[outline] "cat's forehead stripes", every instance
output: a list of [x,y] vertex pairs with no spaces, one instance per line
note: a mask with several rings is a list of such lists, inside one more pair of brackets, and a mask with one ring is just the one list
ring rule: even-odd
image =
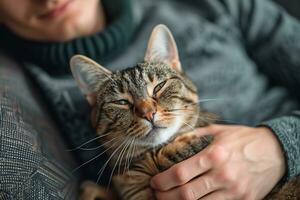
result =
[[[154,90],[157,85],[164,81],[172,79],[177,78],[181,79],[178,73],[167,65],[160,63],[142,63],[132,68],[128,68],[124,70],[113,72],[112,77],[113,81],[110,82],[110,86],[106,91],[106,102],[112,101],[118,99],[126,99],[133,103],[137,100],[141,99],[145,99],[153,96]],[[167,84],[170,89],[173,87],[179,87],[174,85],[174,86]]]
[[115,80],[115,87],[118,92],[122,93],[126,93],[127,91],[126,85],[123,84],[122,80],[120,80],[120,79],[116,77],[118,76],[112,78]]
[[163,66],[156,64],[149,64],[143,63],[133,68],[129,68],[115,73],[114,75],[117,80],[115,85],[117,90],[121,93],[126,94],[124,93],[129,93],[137,98],[142,98],[148,95],[152,95],[152,92],[155,86],[161,81],[166,79],[170,76],[170,72],[166,72],[167,68],[162,70],[161,67]]

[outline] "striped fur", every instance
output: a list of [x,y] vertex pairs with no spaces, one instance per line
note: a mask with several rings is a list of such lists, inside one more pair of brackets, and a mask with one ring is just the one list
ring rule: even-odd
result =
[[[197,90],[193,83],[186,77],[182,70],[175,42],[169,30],[164,25],[158,25],[153,31],[150,38],[144,61],[136,66],[119,71],[111,72],[93,61],[83,56],[74,56],[71,60],[71,69],[76,81],[92,107],[91,120],[100,138],[99,142],[103,145],[108,156],[107,165],[112,168],[114,196],[94,183],[87,182],[82,185],[80,200],[94,200],[98,199],[109,200],[115,199],[132,200],[149,200],[155,198],[148,182],[152,176],[193,155],[200,151],[208,145],[212,139],[211,137],[198,138],[191,133],[195,127],[203,126],[215,122],[218,118],[213,114],[203,112],[199,109]],[[300,182],[299,178],[281,187],[275,188],[267,199],[296,199],[300,196],[299,191]]]
[[[107,78],[101,85],[97,91],[96,102],[93,107],[96,111],[96,127],[98,135],[102,135],[101,142],[107,150],[108,155],[112,155],[109,165],[114,171],[113,184],[119,195],[123,199],[153,199],[152,192],[149,186],[149,180],[152,176],[178,162],[189,157],[198,152],[208,144],[209,138],[196,138],[186,135],[199,125],[203,126],[213,121],[214,115],[201,112],[198,103],[197,89],[189,79],[181,72],[174,69],[166,64],[157,62],[147,63],[141,63],[134,67],[112,73],[111,78]],[[144,109],[139,106],[148,106],[154,104],[156,112],[152,122],[136,113]],[[153,126],[160,127],[162,128],[153,128]],[[91,184],[84,184],[89,186],[90,189]],[[132,163],[128,163],[130,159]]]

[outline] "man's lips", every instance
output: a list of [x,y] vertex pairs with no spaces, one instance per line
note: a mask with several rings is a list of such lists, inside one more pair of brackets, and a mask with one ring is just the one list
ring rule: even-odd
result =
[[43,14],[39,16],[42,19],[52,19],[57,17],[64,13],[73,1],[74,0],[70,0],[66,1],[66,2],[62,4],[57,6],[49,11],[48,11]]

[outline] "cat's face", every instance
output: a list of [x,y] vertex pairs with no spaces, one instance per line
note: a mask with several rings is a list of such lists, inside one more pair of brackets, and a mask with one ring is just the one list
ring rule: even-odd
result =
[[130,141],[133,144],[140,146],[154,147],[159,145],[165,143],[177,134],[181,132],[191,131],[198,119],[198,114],[199,110],[197,102],[198,100],[196,88],[182,72],[175,43],[169,31],[163,26],[159,26],[153,32],[149,44],[145,58],[145,62],[124,70],[115,72],[111,72],[85,57],[81,56],[77,56],[72,59],[71,63],[74,76],[82,90],[87,96],[89,102],[93,108],[92,120],[94,125],[97,129],[97,133],[106,136],[101,139],[103,142],[116,140],[110,144],[120,145],[126,141]]
[[131,138],[135,138],[136,143],[140,145],[155,146],[166,142],[178,132],[185,130],[192,130],[188,125],[193,126],[197,120],[197,116],[198,111],[196,89],[186,78],[165,64],[161,63],[144,63],[132,68],[112,74],[105,84],[105,88],[100,89],[97,96],[97,111],[98,115],[96,124],[98,128],[98,133],[104,133],[109,129],[113,129],[114,135],[122,136],[124,139]]

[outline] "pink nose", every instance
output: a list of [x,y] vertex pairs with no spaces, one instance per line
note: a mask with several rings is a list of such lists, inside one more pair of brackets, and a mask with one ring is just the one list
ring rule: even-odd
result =
[[154,118],[155,114],[157,110],[156,107],[156,103],[151,100],[142,100],[136,104],[136,113],[139,117],[147,119],[147,120],[152,122]]

